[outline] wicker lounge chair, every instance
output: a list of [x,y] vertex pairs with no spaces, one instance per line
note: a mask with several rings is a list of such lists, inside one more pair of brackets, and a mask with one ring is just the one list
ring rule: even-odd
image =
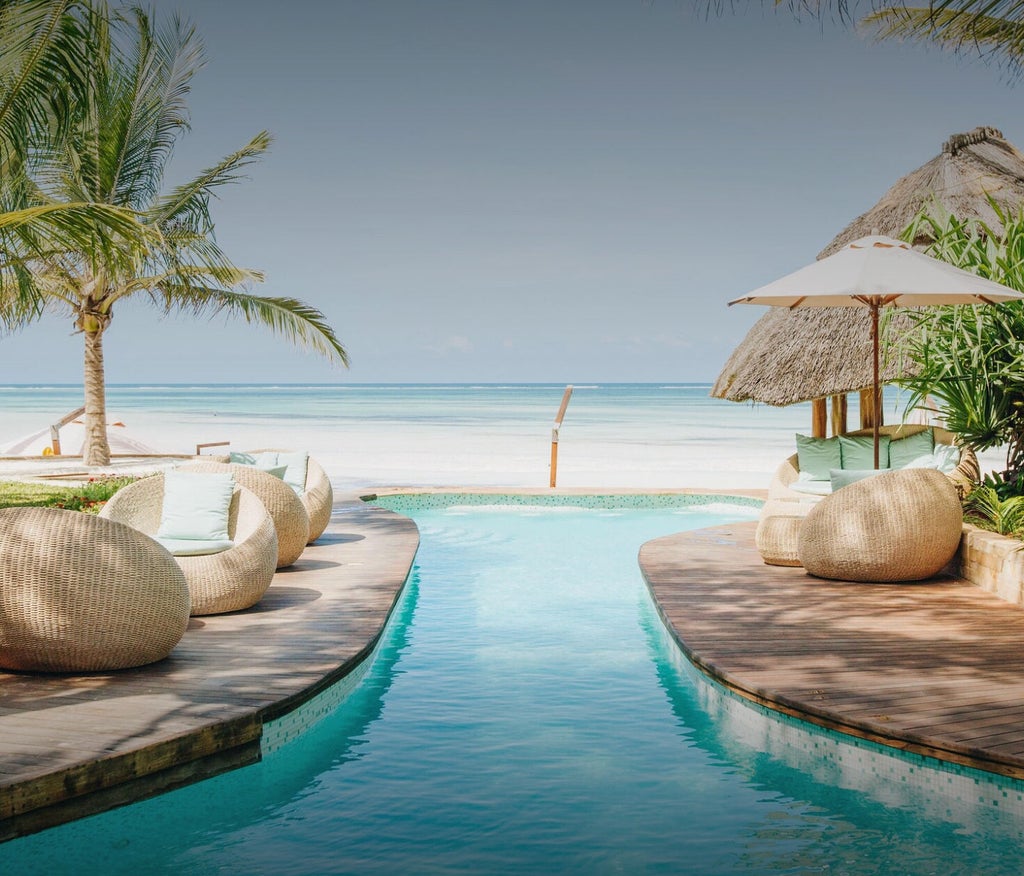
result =
[[53,672],[103,671],[144,665],[165,658],[183,636],[188,623],[190,604],[186,578],[171,554],[149,537],[126,525],[82,513],[49,508],[13,508],[0,510],[0,668]]
[[960,501],[950,480],[934,469],[906,469],[889,471],[844,487],[815,505],[802,522],[798,539],[798,555],[807,572],[817,577],[862,582],[893,582],[921,580],[936,575],[952,560],[960,543],[963,517]]
[[[272,583],[278,555],[277,538],[272,519],[257,496],[246,488],[236,486],[229,509],[228,534],[235,543],[230,549],[213,554],[174,557],[186,577],[191,598],[191,615],[210,615],[245,609],[257,603]],[[132,483],[115,493],[100,512],[102,517],[123,523],[154,537],[160,525],[164,494],[164,476],[159,474]]]
[[278,541],[278,556],[276,565],[278,569],[291,565],[298,559],[308,541],[309,527],[309,518],[301,501],[294,491],[279,478],[248,465],[213,463],[190,463],[178,468],[182,472],[230,472],[238,484],[255,493],[272,518]]
[[[332,485],[323,468],[311,455],[308,459],[304,490],[300,497],[309,518],[309,534],[307,543],[311,544],[323,533],[330,521],[334,499]],[[262,448],[245,452],[252,455],[267,452],[291,452],[278,448]]]

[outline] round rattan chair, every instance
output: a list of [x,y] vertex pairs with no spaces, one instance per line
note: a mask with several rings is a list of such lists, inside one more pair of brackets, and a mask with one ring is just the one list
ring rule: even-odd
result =
[[889,471],[849,485],[824,498],[810,510],[799,529],[798,554],[804,567],[811,575],[831,579],[867,582],[894,582],[922,580],[936,575],[953,559],[960,542],[962,530],[962,509],[955,487],[947,477],[933,469],[906,469]]
[[[272,519],[260,500],[250,490],[236,485],[229,510],[228,535],[234,542],[233,547],[219,553],[196,556],[179,556],[174,558],[185,574],[191,598],[191,615],[210,615],[245,609],[257,603],[272,583],[278,557],[277,538]],[[124,523],[154,538],[160,525],[164,494],[164,475],[159,474],[127,485],[114,494],[101,511],[102,517]]]
[[278,569],[291,565],[298,559],[308,541],[309,519],[302,502],[292,489],[279,478],[249,465],[213,463],[191,463],[178,468],[187,472],[231,472],[237,483],[254,493],[263,504],[272,518],[278,541],[278,556],[276,565]]
[[0,510],[0,668],[52,672],[104,671],[138,666],[164,659],[181,639],[189,622],[190,598],[185,576],[174,559],[161,545],[129,526],[83,513],[49,508],[12,508]]
[[[308,459],[304,491],[300,497],[309,518],[309,530],[308,543],[313,543],[324,531],[329,523],[333,507],[334,498],[332,485],[323,468],[311,455]],[[292,452],[276,448],[262,448],[245,452],[252,455],[267,452]]]

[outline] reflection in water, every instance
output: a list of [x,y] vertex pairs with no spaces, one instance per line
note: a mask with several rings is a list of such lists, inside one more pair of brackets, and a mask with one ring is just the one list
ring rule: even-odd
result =
[[[755,872],[932,873],[1020,873],[1024,867],[1024,782],[897,750],[803,722],[744,699],[706,676],[685,657],[649,601],[640,610],[661,686],[683,733],[695,744],[738,771],[752,786],[787,797],[792,803],[770,824],[761,825],[747,840],[744,861]],[[795,844],[780,854],[779,840],[789,836]]]

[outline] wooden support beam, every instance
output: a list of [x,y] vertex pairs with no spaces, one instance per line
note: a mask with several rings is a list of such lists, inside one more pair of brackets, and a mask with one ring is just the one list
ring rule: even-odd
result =
[[[874,427],[874,416],[875,406],[874,393],[872,389],[860,390],[860,429],[870,429]],[[882,413],[882,405],[878,405],[879,415],[879,426],[884,425]],[[880,392],[884,396],[884,389]]]
[[822,438],[826,437],[828,420],[827,406],[825,397],[812,400],[812,436]]
[[831,396],[831,429],[832,435],[844,434],[847,430],[848,400],[846,394],[840,394]]

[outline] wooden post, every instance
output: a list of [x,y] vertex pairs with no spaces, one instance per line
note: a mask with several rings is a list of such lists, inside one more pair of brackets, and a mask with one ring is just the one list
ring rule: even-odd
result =
[[846,394],[840,394],[831,396],[831,427],[832,435],[837,435],[844,434],[847,430],[848,400]]
[[[874,429],[875,399],[873,389],[860,390],[860,415],[861,429]],[[880,405],[879,406],[879,421],[878,425],[883,425],[882,420]]]
[[559,430],[573,391],[573,385],[567,385],[562,398],[561,404],[557,413],[552,431],[551,455],[550,464],[550,479],[549,484],[552,489],[556,486],[557,472],[557,458],[559,438]]
[[71,412],[50,426],[51,442],[51,447],[53,455],[60,456],[62,452],[60,443],[59,430],[65,425],[84,414],[86,408],[83,406]]
[[826,438],[828,418],[826,399],[823,397],[812,400],[812,437]]

